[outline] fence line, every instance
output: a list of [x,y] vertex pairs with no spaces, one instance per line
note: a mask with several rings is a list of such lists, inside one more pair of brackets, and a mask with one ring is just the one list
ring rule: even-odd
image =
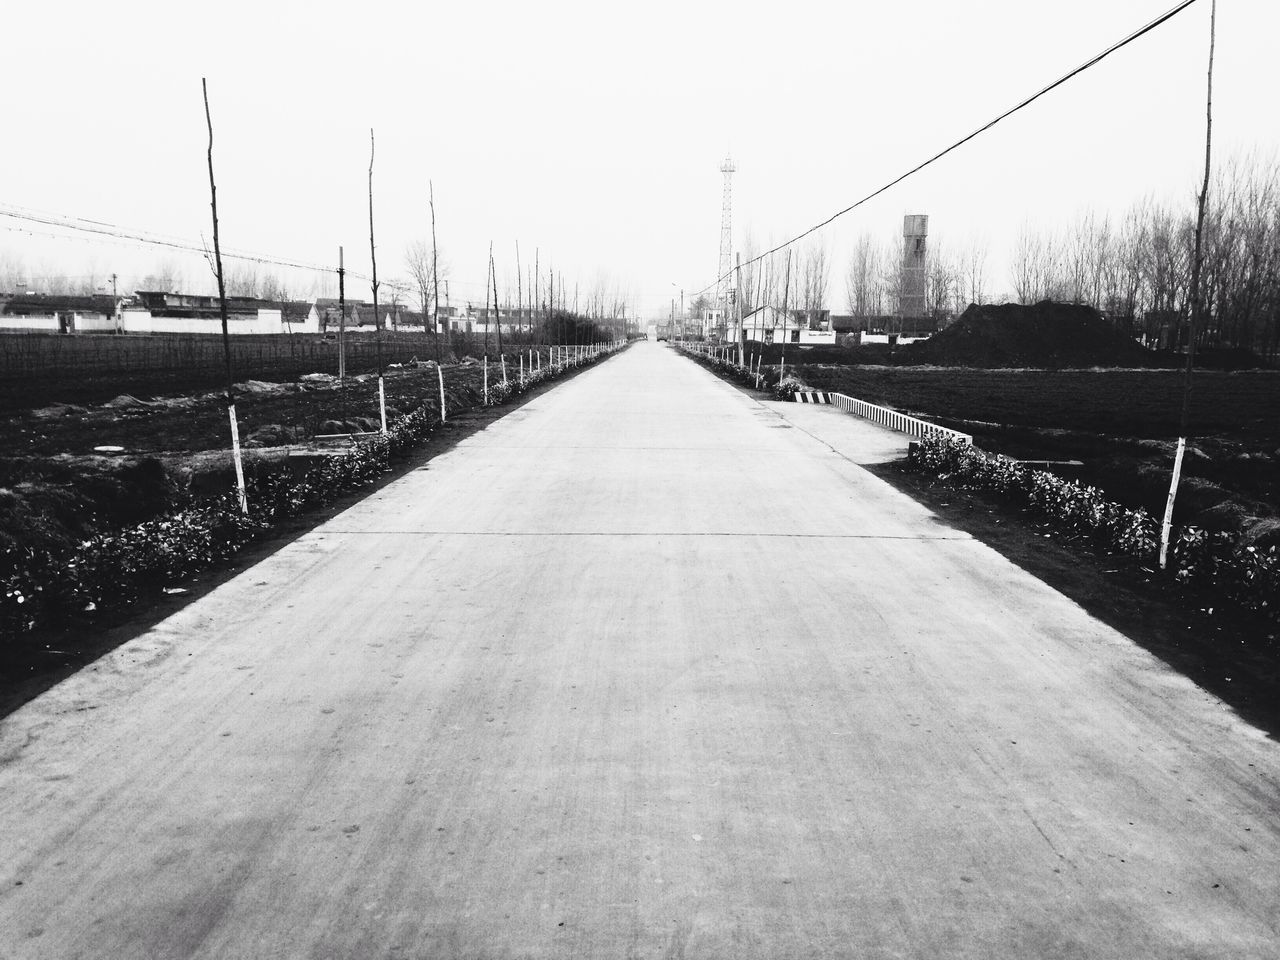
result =
[[935,436],[946,436],[966,444],[972,444],[972,436],[919,419],[882,406],[877,405],[839,393],[831,392],[829,396],[833,405],[845,412],[853,414],[875,423],[916,437]]

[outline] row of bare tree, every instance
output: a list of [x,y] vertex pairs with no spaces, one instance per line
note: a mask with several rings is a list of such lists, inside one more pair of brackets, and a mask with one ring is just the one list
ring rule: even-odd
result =
[[[629,316],[635,300],[626,286],[603,271],[598,271],[591,285],[583,289],[576,280],[570,285],[561,274],[550,273],[543,269],[540,255],[536,250],[532,263],[522,262],[517,245],[513,258],[516,270],[503,272],[502,290],[498,291],[498,272],[495,264],[492,278],[494,295],[503,316],[546,317],[554,310],[593,320],[620,319]],[[420,309],[426,313],[433,313],[436,285],[432,283],[433,273],[432,247],[429,240],[412,241],[406,248],[404,263],[407,280],[397,285],[401,290],[415,292]],[[441,254],[438,272],[447,296],[449,270]],[[451,299],[460,306],[480,307],[482,303],[461,296]],[[489,294],[486,290],[485,305],[489,303]]]
[[[1194,196],[1179,206],[1145,197],[1116,218],[1087,211],[1061,230],[1043,229],[1026,221],[1016,236],[1009,257],[1011,296],[1017,302],[1032,303],[1047,299],[1091,305],[1152,346],[1185,348],[1188,332],[1195,217]],[[1280,161],[1248,155],[1234,158],[1219,170],[1210,190],[1205,220],[1203,286],[1205,314],[1197,345],[1248,349],[1268,358],[1280,357]],[[857,239],[846,273],[847,310],[858,317],[896,313],[901,286],[901,240],[894,237],[882,243],[867,233]],[[927,310],[933,317],[955,316],[970,303],[987,303],[990,293],[986,270],[987,250],[978,242],[956,251],[932,239],[927,259]]]
[[[1022,303],[1050,299],[1093,305],[1121,324],[1131,325],[1154,345],[1182,348],[1187,338],[1195,217],[1193,201],[1178,207],[1144,198],[1117,220],[1086,212],[1064,231],[1052,232],[1024,225],[1015,242],[1010,263],[1014,296]],[[1280,163],[1251,156],[1230,160],[1215,176],[1206,205],[1203,276],[1204,323],[1198,332],[1199,345],[1250,349],[1271,359],[1280,354]]]

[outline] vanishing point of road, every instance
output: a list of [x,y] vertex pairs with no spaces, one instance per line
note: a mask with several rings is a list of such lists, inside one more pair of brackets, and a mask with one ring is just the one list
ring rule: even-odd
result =
[[5,719],[0,727],[0,958],[674,958],[1183,958],[1280,956],[1280,748],[1216,700],[975,539],[949,527],[859,465],[901,455],[903,438],[830,410],[759,402],[664,347],[642,343],[538,397],[254,565]]

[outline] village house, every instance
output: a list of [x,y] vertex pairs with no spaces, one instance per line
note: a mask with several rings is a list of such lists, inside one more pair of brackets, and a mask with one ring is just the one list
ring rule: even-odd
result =
[[[835,344],[835,333],[831,328],[829,310],[789,310],[784,312],[774,307],[767,305],[754,310],[742,318],[742,331],[748,341],[767,343],[788,343],[805,345]],[[737,339],[736,321],[731,321],[728,329],[728,339]]]

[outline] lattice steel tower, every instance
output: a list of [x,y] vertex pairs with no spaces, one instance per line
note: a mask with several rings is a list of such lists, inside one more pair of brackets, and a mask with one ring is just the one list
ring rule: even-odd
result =
[[727,156],[719,168],[723,175],[722,217],[719,256],[719,279],[716,302],[720,315],[717,327],[723,328],[729,316],[732,285],[730,274],[733,268],[732,257],[732,240],[731,217],[732,206],[731,193],[731,178],[736,169],[731,157]]

